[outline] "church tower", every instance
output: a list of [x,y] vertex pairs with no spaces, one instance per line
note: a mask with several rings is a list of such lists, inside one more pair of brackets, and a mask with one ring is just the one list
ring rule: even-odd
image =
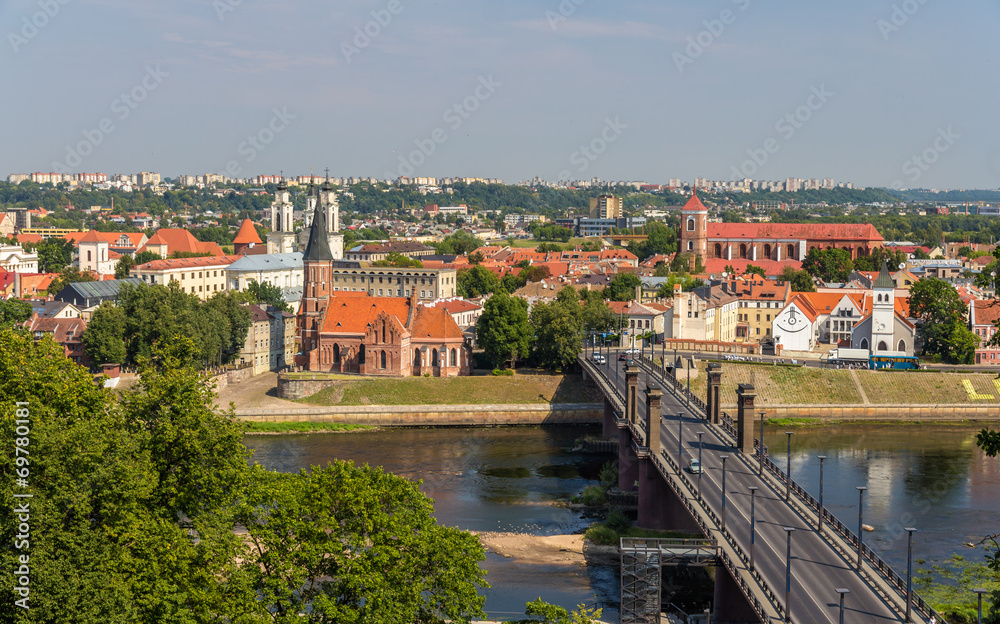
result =
[[895,309],[894,299],[895,295],[895,285],[893,281],[886,262],[884,261],[879,274],[873,283],[872,290],[872,315],[870,348],[873,355],[885,351],[891,352],[896,350],[894,343]]
[[680,242],[678,253],[687,253],[691,254],[690,268],[693,273],[695,262],[695,257],[700,257],[703,263],[708,259],[707,250],[707,232],[708,208],[697,198],[696,189],[681,211]]
[[343,259],[344,255],[343,244],[343,235],[339,233],[339,205],[336,193],[330,183],[328,175],[325,181],[317,193],[310,192],[307,202],[306,211],[304,215],[305,228],[299,235],[299,246],[304,248],[308,243],[309,229],[319,211],[325,211],[328,245],[335,260]]
[[329,246],[327,235],[326,211],[318,210],[309,230],[309,236],[303,259],[304,283],[299,316],[300,343],[303,360],[296,363],[306,367],[312,359],[318,357],[319,337],[324,315],[332,290],[332,267],[334,258]]
[[287,186],[282,178],[276,189],[275,198],[270,207],[271,231],[267,235],[267,250],[268,254],[281,253],[290,253],[296,251],[293,217],[293,206]]

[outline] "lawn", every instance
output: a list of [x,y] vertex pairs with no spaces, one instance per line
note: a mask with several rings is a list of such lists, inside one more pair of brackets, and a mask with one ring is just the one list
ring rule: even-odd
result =
[[603,399],[595,387],[585,387],[579,375],[520,374],[513,376],[485,376],[438,378],[433,377],[360,379],[342,382],[298,402],[307,404],[320,405],[459,405],[558,403],[599,403]]
[[[754,385],[757,395],[755,403],[759,405],[808,404],[862,404],[862,399],[850,375],[850,371],[795,367],[772,366],[768,365],[724,362],[722,368],[721,404],[726,405],[736,404],[736,387],[743,382]],[[705,363],[699,363],[699,374],[696,380],[692,380],[692,391],[704,398],[706,391]],[[680,371],[681,381],[685,381],[684,372]]]

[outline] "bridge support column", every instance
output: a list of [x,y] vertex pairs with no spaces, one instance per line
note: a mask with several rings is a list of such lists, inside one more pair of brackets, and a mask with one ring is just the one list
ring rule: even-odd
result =
[[619,455],[618,459],[619,467],[619,477],[618,488],[623,491],[634,491],[637,483],[640,479],[640,475],[639,460],[631,444],[631,438],[627,430],[623,430],[623,434],[619,438]]
[[701,528],[657,469],[651,458],[639,459],[639,470],[638,527],[655,530],[672,530],[700,534]]
[[721,370],[721,365],[714,363],[708,364],[707,397],[706,403],[707,409],[707,417],[713,424],[719,424],[721,411],[720,402],[720,392],[722,371]]
[[753,609],[729,571],[726,567],[720,565],[715,568],[715,581],[713,605],[712,622],[760,622],[760,618]]
[[626,368],[626,413],[625,417],[628,422],[632,424],[638,424],[637,418],[638,388],[639,367],[632,364],[630,359]]
[[661,405],[663,393],[659,387],[653,386],[646,389],[646,408],[644,427],[646,438],[644,446],[648,448],[650,457],[659,457],[661,446],[661,441],[660,437],[661,429],[660,423],[662,410]]
[[737,391],[738,403],[737,434],[737,445],[740,451],[749,455],[753,455],[753,432],[755,389],[752,384],[739,384]]
[[613,406],[609,400],[605,397],[604,402],[604,410],[602,436],[605,439],[612,439],[620,436],[616,423],[616,418]]

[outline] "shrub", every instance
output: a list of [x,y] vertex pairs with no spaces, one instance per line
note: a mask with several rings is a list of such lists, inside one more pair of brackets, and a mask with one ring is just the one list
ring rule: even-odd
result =
[[492,376],[512,376],[516,373],[511,369],[499,369],[495,368],[492,372]]
[[602,485],[606,487],[610,487],[614,485],[618,482],[618,466],[617,461],[609,461],[603,465],[599,473],[599,479]]
[[618,533],[604,525],[596,525],[589,528],[586,532],[585,537],[593,543],[597,545],[610,546],[620,544],[620,539]]
[[610,529],[618,533],[623,533],[631,527],[631,519],[620,509],[616,507],[609,511],[605,520],[605,525]]
[[601,506],[607,503],[606,491],[601,486],[593,485],[585,488],[582,494],[581,498],[584,504],[588,506]]

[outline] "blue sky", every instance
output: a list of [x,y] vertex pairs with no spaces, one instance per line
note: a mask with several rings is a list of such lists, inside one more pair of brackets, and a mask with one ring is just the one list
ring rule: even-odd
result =
[[57,163],[70,171],[193,173],[236,171],[242,176],[331,170],[331,174],[386,177],[413,171],[413,175],[498,177],[514,182],[534,176],[665,182],[669,179],[831,177],[864,185],[940,188],[997,188],[1000,184],[999,80],[995,33],[1000,22],[1000,2],[981,0],[947,3],[940,0],[844,0],[834,3],[716,0],[705,2],[602,0],[341,0],[337,2],[262,0],[6,0],[0,4],[4,48],[0,51],[8,90],[0,105],[0,173],[48,171]]

